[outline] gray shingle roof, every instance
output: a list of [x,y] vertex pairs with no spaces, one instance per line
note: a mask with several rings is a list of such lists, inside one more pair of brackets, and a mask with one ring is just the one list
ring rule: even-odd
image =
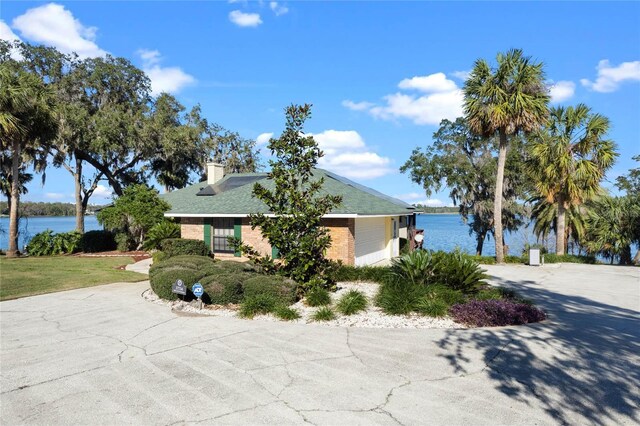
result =
[[[253,185],[252,179],[247,180],[252,183],[239,186],[229,185],[230,189],[213,195],[203,196],[196,195],[207,186],[207,182],[201,182],[182,189],[163,194],[162,198],[170,204],[172,209],[166,214],[170,216],[193,215],[236,215],[254,213],[269,213],[267,206],[261,201],[254,197],[252,193]],[[325,181],[321,193],[326,194],[341,195],[343,200],[341,204],[331,211],[331,214],[360,215],[400,215],[413,213],[414,207],[401,201],[322,169],[314,169],[314,179],[324,177]],[[247,173],[243,174],[230,174],[224,177],[216,186],[224,187],[225,181],[238,177],[251,177],[266,176],[266,173]],[[262,179],[259,183],[269,189],[273,189],[275,183],[268,179]]]

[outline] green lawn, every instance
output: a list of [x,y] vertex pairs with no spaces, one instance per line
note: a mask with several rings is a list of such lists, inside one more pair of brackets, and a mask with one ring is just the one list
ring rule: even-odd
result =
[[129,257],[106,258],[92,258],[69,256],[35,257],[8,259],[3,256],[0,259],[0,300],[5,300],[40,294],[118,282],[134,282],[148,279],[144,274],[115,269],[119,266],[133,263],[133,259]]

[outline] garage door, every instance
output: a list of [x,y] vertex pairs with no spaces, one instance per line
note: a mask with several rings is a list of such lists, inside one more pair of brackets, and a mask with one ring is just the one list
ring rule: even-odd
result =
[[355,265],[360,266],[369,265],[380,261],[387,258],[385,231],[385,217],[380,218],[357,218],[355,221]]

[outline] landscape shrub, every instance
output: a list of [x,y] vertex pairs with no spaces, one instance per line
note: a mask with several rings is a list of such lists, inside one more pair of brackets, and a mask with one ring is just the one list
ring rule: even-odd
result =
[[190,290],[193,284],[199,281],[202,277],[201,273],[197,270],[182,268],[162,271],[150,276],[150,285],[155,294],[162,299],[169,300],[174,300],[178,299],[178,295],[172,293],[172,286],[178,279],[182,280],[187,288],[187,295],[184,296],[185,300],[192,300],[194,297]]
[[448,306],[451,306],[458,303],[462,303],[468,299],[461,291],[452,289],[451,288],[439,285],[433,285],[428,288],[425,297],[441,300],[443,302]]
[[395,279],[381,284],[378,295],[376,297],[376,305],[380,307],[386,313],[392,315],[404,315],[408,314],[414,310],[417,302],[427,292],[427,287],[414,285],[408,281],[400,279]]
[[178,238],[164,239],[160,244],[161,250],[166,253],[168,257],[183,255],[209,256],[210,251],[204,241]]
[[440,299],[424,296],[416,302],[414,310],[419,313],[426,316],[433,317],[442,317],[446,316],[449,308],[449,305],[444,301]]
[[143,249],[148,250],[159,249],[162,241],[166,239],[175,239],[180,237],[180,225],[168,220],[164,220],[151,227],[144,240]]
[[424,286],[433,282],[433,280],[438,261],[429,250],[415,250],[409,254],[401,256],[393,260],[390,270],[392,274],[400,279],[407,280],[414,285],[420,285]]
[[337,310],[344,315],[351,315],[366,309],[368,304],[366,296],[361,292],[357,290],[352,289],[340,297],[340,298],[336,305]]
[[240,306],[239,315],[244,318],[252,318],[256,315],[261,314],[265,314],[273,312],[279,304],[277,299],[274,296],[264,293],[246,296]]
[[509,256],[505,256],[504,261],[505,259],[505,263],[510,264],[524,264],[528,262],[528,255],[526,256],[515,256],[511,255]]
[[300,313],[296,310],[289,307],[282,306],[278,306],[274,309],[273,313],[276,317],[282,320],[289,321],[297,320],[301,317]]
[[486,271],[479,267],[478,263],[459,251],[455,251],[450,253],[440,251],[434,252],[432,256],[434,264],[432,282],[460,291],[466,294],[472,294],[476,292],[487,284],[485,280],[488,276],[483,273]]
[[323,306],[318,309],[312,316],[312,320],[315,321],[328,321],[332,320],[336,318],[335,314],[329,307],[325,306]]
[[329,305],[331,302],[331,297],[329,291],[321,287],[317,286],[311,288],[307,293],[305,298],[305,302],[308,306],[315,307]]
[[544,263],[568,263],[591,264],[596,264],[596,259],[592,256],[572,255],[568,254],[564,255],[552,254],[544,254]]
[[85,232],[82,236],[80,244],[81,246],[81,250],[86,253],[92,253],[110,251],[116,250],[117,246],[113,233],[106,230],[94,230]]
[[156,264],[165,260],[169,258],[167,256],[164,252],[157,250],[159,251],[155,251],[152,255],[153,264]]
[[334,262],[333,272],[332,270],[333,278],[336,282],[352,282],[363,281],[380,283],[384,282],[386,278],[390,273],[389,267],[359,266],[345,265],[341,263]]
[[277,275],[266,275],[256,274],[252,277],[247,279],[243,282],[243,291],[245,299],[250,298],[255,298],[256,296],[263,295],[269,296],[280,304],[286,306],[293,304],[296,300],[296,284],[293,280]]
[[177,257],[169,258],[157,263],[153,263],[151,267],[150,266],[149,276],[152,277],[158,273],[169,270],[182,269],[190,269],[195,271],[199,271],[203,270],[203,276],[208,275],[206,268],[214,264],[215,261],[209,257],[201,256],[175,256]]
[[449,309],[449,312],[455,321],[469,326],[480,327],[484,327],[514,325],[518,325],[542,321],[546,318],[545,313],[539,309],[533,306],[508,300],[472,300],[463,304],[456,304]]
[[79,232],[73,231],[65,233],[60,233],[54,234],[52,230],[46,230],[35,235],[29,242],[26,247],[27,253],[32,256],[45,256],[67,254],[71,254],[80,250],[82,236]]
[[121,252],[131,251],[136,249],[136,243],[133,237],[129,234],[125,232],[117,232],[114,237],[116,244],[116,249]]
[[235,304],[241,302],[243,297],[243,289],[242,282],[248,277],[241,274],[220,274],[216,275],[209,275],[200,279],[200,283],[203,285],[204,293],[202,299],[204,303],[211,304],[224,305],[232,303]]

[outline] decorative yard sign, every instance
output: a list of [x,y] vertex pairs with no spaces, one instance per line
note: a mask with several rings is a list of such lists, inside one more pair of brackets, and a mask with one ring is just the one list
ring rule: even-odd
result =
[[192,291],[194,295],[198,298],[199,298],[203,295],[204,291],[203,286],[199,283],[195,283],[192,288]]
[[178,279],[172,286],[172,292],[176,294],[185,295],[186,295],[187,291],[187,289],[182,280]]
[[204,291],[203,286],[199,283],[195,283],[192,287],[192,293],[198,298],[199,304],[199,308],[202,309],[202,303],[201,296],[203,295]]

